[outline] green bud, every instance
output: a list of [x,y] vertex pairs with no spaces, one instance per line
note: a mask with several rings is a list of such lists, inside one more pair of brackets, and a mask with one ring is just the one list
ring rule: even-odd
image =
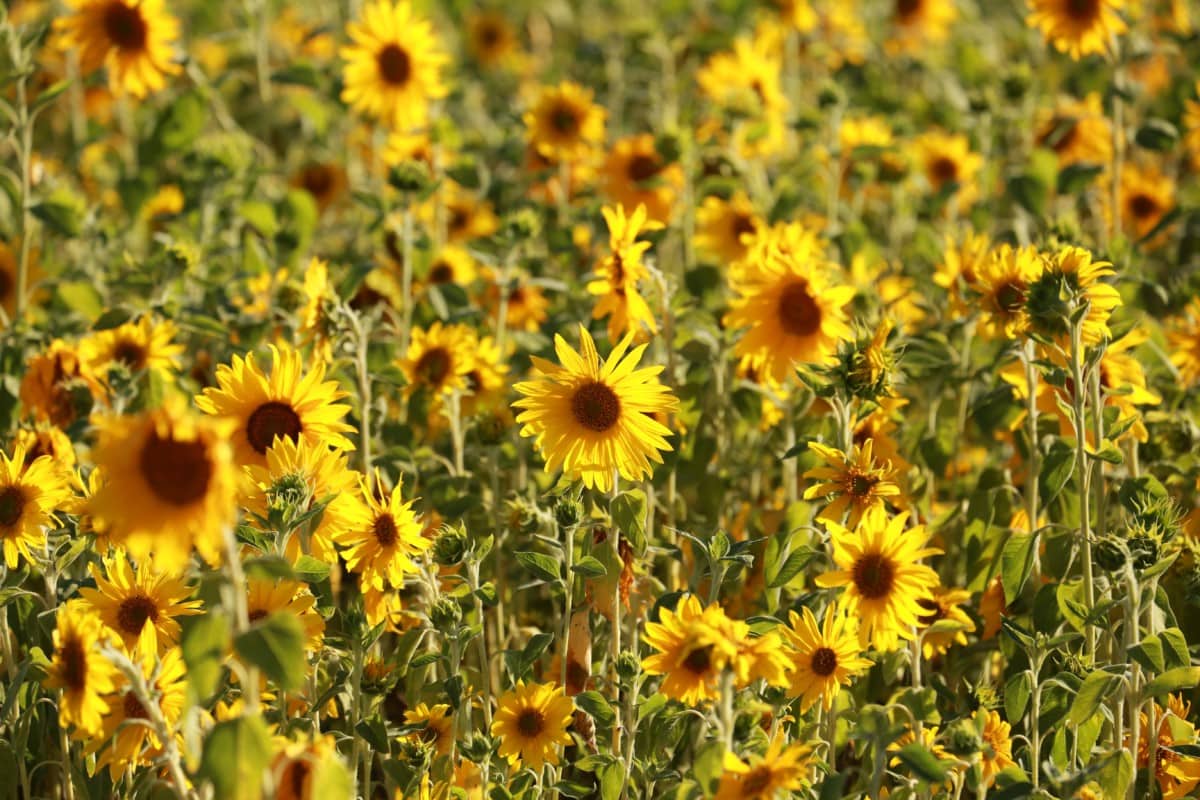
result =
[[433,549],[434,559],[436,563],[442,566],[452,566],[461,562],[467,553],[469,541],[466,533],[462,526],[452,528],[448,527],[443,528],[434,543]]
[[539,234],[541,229],[541,220],[537,213],[532,208],[522,208],[508,215],[504,221],[504,231],[510,238],[520,240],[536,238]]
[[669,164],[679,161],[682,154],[683,142],[682,138],[678,132],[670,131],[659,135],[656,139],[655,144],[655,148],[665,164]]
[[947,751],[957,756],[969,756],[982,751],[983,747],[983,741],[973,720],[965,718],[957,721],[948,728],[944,737]]
[[627,651],[623,651],[618,655],[617,666],[617,674],[622,681],[630,681],[635,678],[640,671],[640,663],[638,659],[632,652]]
[[1111,537],[1107,537],[1098,541],[1092,550],[1094,563],[1103,570],[1110,572],[1118,572],[1124,568],[1126,557],[1125,552],[1118,541]]
[[423,161],[409,160],[396,165],[389,170],[388,179],[390,185],[398,191],[406,193],[423,193],[430,188],[432,181],[428,167]]
[[583,517],[584,509],[578,498],[571,495],[564,495],[558,499],[554,511],[556,520],[559,526],[564,529],[573,528]]
[[445,597],[441,597],[430,607],[429,618],[433,626],[446,636],[456,629],[462,618],[462,611],[458,601]]

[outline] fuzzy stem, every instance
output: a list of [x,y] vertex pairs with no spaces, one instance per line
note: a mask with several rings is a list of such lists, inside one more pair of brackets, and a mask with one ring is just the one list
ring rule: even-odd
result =
[[[1075,467],[1079,483],[1080,536],[1082,548],[1083,571],[1086,605],[1090,614],[1095,605],[1095,596],[1092,555],[1090,505],[1090,482],[1088,458],[1086,449],[1085,388],[1083,368],[1082,320],[1078,320],[1071,323],[1070,342],[1070,363],[1073,383],[1072,398],[1076,445],[1076,462]],[[1094,662],[1096,643],[1094,626],[1088,625],[1084,629],[1086,652],[1089,659]]]
[[1029,535],[1035,537],[1032,546],[1032,562],[1031,577],[1035,588],[1040,585],[1041,568],[1040,561],[1040,550],[1036,538],[1038,534],[1039,500],[1038,488],[1041,456],[1037,435],[1038,417],[1037,397],[1038,375],[1034,364],[1035,356],[1033,340],[1026,340],[1021,357],[1025,370],[1026,384],[1028,393],[1026,415],[1028,446],[1027,462],[1028,466],[1024,488],[1024,498],[1026,514],[1028,518]]
[[575,528],[572,524],[561,528],[563,536],[565,568],[564,587],[565,585],[564,614],[562,626],[560,684],[566,693],[567,687],[570,632],[572,615],[574,575],[572,571],[574,552],[574,542]]

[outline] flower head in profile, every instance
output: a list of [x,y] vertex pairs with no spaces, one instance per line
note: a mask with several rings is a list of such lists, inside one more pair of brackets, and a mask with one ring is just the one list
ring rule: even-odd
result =
[[499,755],[507,760],[511,766],[526,766],[538,772],[547,763],[554,765],[559,764],[559,748],[572,742],[568,729],[574,710],[572,699],[566,697],[562,688],[552,683],[542,684],[519,681],[513,689],[500,697],[491,728],[492,735],[500,739]]
[[1030,13],[1026,19],[1028,25],[1038,29],[1057,50],[1067,53],[1076,61],[1090,54],[1105,54],[1111,51],[1117,37],[1129,29],[1119,13],[1125,4],[1124,0],[1030,0]]
[[[1154,731],[1151,726],[1150,715],[1144,711],[1140,713],[1140,735],[1138,741],[1137,769],[1147,769],[1150,763],[1151,737],[1155,737],[1157,742],[1154,777],[1164,800],[1177,800],[1190,796],[1200,783],[1200,759],[1193,755],[1184,755],[1173,749],[1181,745],[1195,745],[1200,739],[1190,717],[1191,704],[1178,695],[1168,695],[1166,709],[1154,703]],[[1126,732],[1126,747],[1130,746],[1130,736]]]
[[991,787],[1000,771],[1015,763],[1012,757],[1011,725],[1003,720],[996,711],[980,709],[976,711],[976,720],[982,717],[983,727],[981,736],[984,746],[982,761],[984,783]]
[[181,67],[174,62],[174,43],[179,34],[179,21],[167,11],[165,0],[68,0],[72,12],[55,20],[55,28],[61,35],[62,47],[78,49],[81,71],[91,73],[103,66],[107,69],[109,82],[114,91],[123,91],[139,99],[166,86],[166,75],[181,73]]
[[939,587],[927,598],[918,601],[922,611],[919,618],[920,627],[925,629],[922,635],[923,651],[926,658],[931,659],[948,651],[952,645],[967,645],[967,633],[975,631],[975,623],[961,606],[970,599],[970,591]]
[[516,384],[514,388],[523,397],[512,405],[521,411],[515,420],[522,425],[521,436],[533,437],[549,472],[562,468],[570,478],[581,480],[586,486],[606,492],[613,486],[614,473],[627,480],[641,480],[653,472],[652,462],[662,463],[661,452],[673,449],[666,439],[672,432],[650,415],[678,410],[678,400],[658,379],[662,366],[638,367],[647,345],[630,348],[631,336],[626,336],[602,362],[589,332],[580,326],[581,350],[576,352],[559,334],[554,339],[561,366],[534,356],[535,379]]
[[608,317],[608,333],[610,340],[617,341],[625,334],[657,333],[657,326],[653,312],[639,291],[638,284],[650,274],[642,258],[650,246],[650,242],[636,240],[641,232],[662,229],[662,223],[647,218],[646,206],[639,205],[632,214],[626,215],[624,206],[618,205],[615,209],[606,205],[602,210],[610,232],[609,252],[597,263],[595,270],[597,279],[589,282],[586,288],[589,293],[600,298],[593,310],[593,319]]
[[80,734],[95,735],[101,731],[103,716],[110,710],[105,698],[114,691],[118,674],[117,669],[101,651],[100,645],[107,637],[107,633],[98,615],[81,600],[67,602],[57,610],[57,622],[53,637],[54,652],[44,684],[47,688],[60,689],[61,695],[58,705],[59,725],[75,727]]
[[27,445],[18,443],[15,447],[12,457],[0,450],[0,543],[3,549],[3,559],[9,570],[15,570],[21,557],[31,564],[36,564],[34,553],[42,554],[45,550],[46,528],[54,526],[56,511],[67,509],[73,497],[73,492],[69,482],[69,474],[47,454],[32,459],[28,458]]

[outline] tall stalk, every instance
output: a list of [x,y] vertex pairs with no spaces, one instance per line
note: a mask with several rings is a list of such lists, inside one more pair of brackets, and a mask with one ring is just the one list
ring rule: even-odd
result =
[[[1095,597],[1092,554],[1090,504],[1090,471],[1086,446],[1085,387],[1083,368],[1082,317],[1072,321],[1070,328],[1070,364],[1072,380],[1072,408],[1075,425],[1076,457],[1075,468],[1078,480],[1080,528],[1086,606],[1090,614],[1095,605]],[[1094,627],[1087,625],[1084,630],[1086,650],[1089,660],[1094,662],[1096,643]]]

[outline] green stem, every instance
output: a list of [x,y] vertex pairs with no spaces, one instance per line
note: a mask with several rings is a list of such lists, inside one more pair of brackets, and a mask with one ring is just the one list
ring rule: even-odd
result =
[[1040,558],[1040,549],[1036,538],[1039,530],[1039,483],[1041,454],[1037,435],[1038,417],[1037,397],[1038,381],[1038,374],[1034,364],[1035,356],[1033,340],[1026,340],[1021,356],[1025,371],[1027,391],[1027,429],[1028,447],[1027,462],[1028,466],[1024,489],[1024,499],[1030,537],[1035,537],[1032,543],[1032,559],[1031,578],[1036,589],[1040,584],[1041,569]]
[[[1070,362],[1072,377],[1072,402],[1075,425],[1076,453],[1075,467],[1079,481],[1080,533],[1086,606],[1090,614],[1095,605],[1095,597],[1092,554],[1090,507],[1090,473],[1086,445],[1085,388],[1083,369],[1082,325],[1081,319],[1071,323],[1070,342]],[[1090,662],[1094,662],[1096,642],[1094,626],[1088,625],[1084,629],[1086,652]]]
[[570,632],[572,615],[574,575],[572,571],[574,552],[574,538],[575,530],[574,526],[563,526],[565,570],[565,579],[564,618],[562,624],[562,635],[560,649],[561,659],[560,684],[566,693],[568,670]]
[[411,337],[413,314],[413,298],[412,294],[414,247],[414,224],[411,198],[408,198],[402,217],[402,253],[403,257],[402,272],[402,287],[403,307],[402,316],[403,324],[401,332],[400,353],[406,358]]

